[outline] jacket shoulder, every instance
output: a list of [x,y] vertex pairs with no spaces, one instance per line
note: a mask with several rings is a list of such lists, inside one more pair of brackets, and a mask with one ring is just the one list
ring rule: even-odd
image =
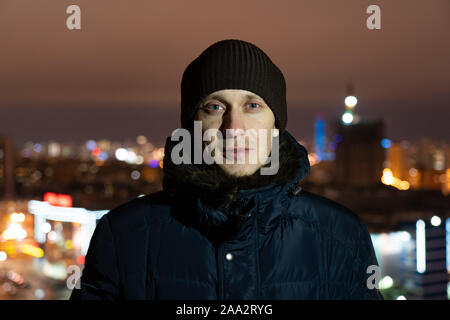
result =
[[301,210],[301,214],[305,216],[309,222],[322,232],[326,233],[330,237],[345,244],[354,248],[357,246],[362,232],[366,232],[367,230],[360,218],[356,213],[347,207],[335,201],[309,191],[303,190],[297,195],[298,205],[304,210]]
[[162,190],[157,192],[142,196],[131,200],[115,207],[107,213],[108,219],[113,227],[121,229],[125,228],[129,228],[134,226],[138,227],[159,222],[170,218],[170,214],[171,202],[168,193]]

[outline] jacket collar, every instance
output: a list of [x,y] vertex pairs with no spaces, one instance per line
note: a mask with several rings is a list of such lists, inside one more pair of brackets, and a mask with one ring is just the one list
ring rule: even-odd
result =
[[310,167],[306,149],[285,129],[280,135],[280,165],[278,173],[273,176],[263,176],[259,174],[259,170],[252,176],[242,179],[231,179],[222,172],[220,168],[212,166],[206,168],[202,165],[188,164],[174,165],[171,160],[170,153],[175,143],[168,137],[166,141],[164,162],[163,167],[164,171],[163,188],[174,198],[174,215],[188,225],[198,228],[211,237],[216,238],[228,237],[232,233],[236,231],[243,219],[254,214],[257,215],[258,228],[260,232],[265,233],[275,224],[288,202],[289,198],[301,189],[298,185],[309,173]]

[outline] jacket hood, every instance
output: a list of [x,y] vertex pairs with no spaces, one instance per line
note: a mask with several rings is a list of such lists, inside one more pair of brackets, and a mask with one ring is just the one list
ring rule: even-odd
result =
[[[191,224],[208,230],[217,236],[220,232],[216,230],[210,230],[212,226],[227,225],[223,222],[233,223],[235,219],[228,219],[230,215],[235,216],[248,214],[255,209],[257,203],[283,200],[298,188],[297,184],[303,180],[309,172],[310,166],[306,149],[286,130],[280,133],[279,146],[279,168],[276,175],[260,175],[260,169],[250,176],[236,178],[225,173],[218,165],[196,164],[174,164],[171,160],[171,150],[179,141],[172,141],[170,136],[166,140],[163,167],[164,174],[163,183],[163,189],[176,198],[175,204],[179,204],[186,211],[191,211],[186,209],[191,203],[194,207],[195,217],[189,217],[185,214],[181,214],[184,220],[192,218]],[[270,213],[264,219],[263,225],[267,225],[272,218]]]

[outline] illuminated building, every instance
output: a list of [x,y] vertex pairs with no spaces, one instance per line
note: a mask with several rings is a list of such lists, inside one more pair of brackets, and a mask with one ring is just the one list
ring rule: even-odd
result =
[[315,138],[315,153],[319,161],[329,161],[334,160],[335,156],[334,151],[336,147],[338,141],[336,141],[336,135],[330,143],[328,143],[327,134],[326,121],[325,114],[319,113],[316,118],[314,127],[315,133],[314,132]]
[[46,241],[47,233],[51,230],[48,230],[46,222],[48,220],[77,223],[81,225],[81,234],[79,239],[81,248],[81,255],[86,255],[90,240],[95,229],[97,220],[110,210],[89,211],[83,208],[54,206],[44,201],[31,200],[29,203],[29,212],[35,215],[34,222],[34,234],[35,240],[39,243],[43,243]]
[[448,237],[446,233],[446,225],[448,230],[449,218],[444,224],[438,216],[434,216],[430,219],[425,220],[419,219],[416,224],[416,262],[418,276],[416,281],[421,290],[421,298],[426,299],[447,299],[448,273],[447,267],[449,253],[446,249],[446,241]]
[[383,168],[383,164],[385,157],[385,150],[380,143],[384,137],[385,126],[381,120],[361,120],[357,123],[345,124],[337,120],[336,128],[337,134],[341,137],[341,141],[337,144],[335,162],[336,160],[336,180],[338,184],[354,186],[374,186],[380,184],[380,178]]

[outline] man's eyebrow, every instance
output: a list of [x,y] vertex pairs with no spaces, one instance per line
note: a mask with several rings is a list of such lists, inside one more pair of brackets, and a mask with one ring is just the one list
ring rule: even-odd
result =
[[203,99],[205,100],[203,101],[214,100],[218,100],[222,102],[223,102],[223,100],[221,96],[216,94],[212,95],[211,97]]

